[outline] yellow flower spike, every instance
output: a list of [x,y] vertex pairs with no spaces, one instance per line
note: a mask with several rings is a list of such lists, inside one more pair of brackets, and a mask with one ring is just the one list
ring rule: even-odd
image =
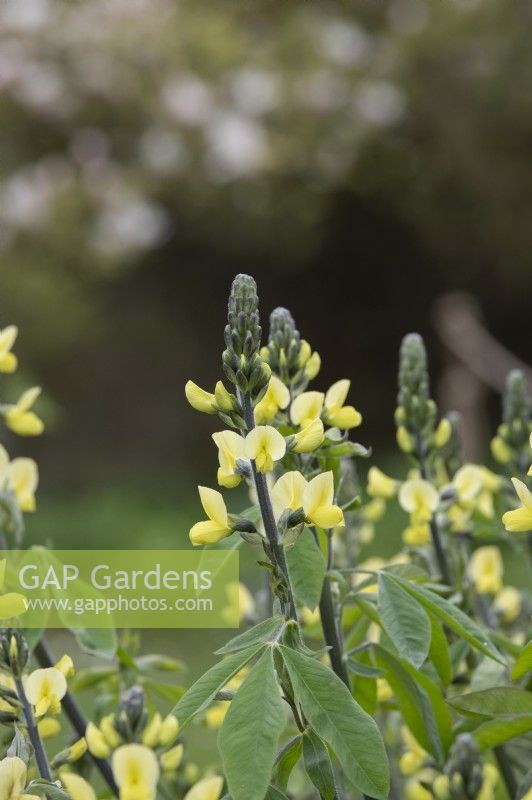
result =
[[89,722],[86,729],[85,737],[89,751],[94,756],[98,758],[108,758],[111,752],[111,749],[107,742],[105,737],[101,730],[92,722]]
[[178,769],[181,763],[184,752],[183,744],[179,744],[161,755],[160,759],[161,767],[164,772],[172,772]]
[[202,779],[192,787],[185,796],[184,800],[219,800],[222,791],[224,780],[218,776],[213,776]]
[[107,745],[113,749],[119,746],[122,742],[122,738],[118,733],[115,726],[115,719],[114,714],[108,714],[101,719],[99,728]]
[[27,779],[27,767],[23,760],[16,756],[3,758],[0,762],[0,796],[1,800],[40,800],[39,796],[35,795],[23,794]]
[[224,411],[232,411],[234,407],[233,399],[231,395],[224,385],[222,381],[218,381],[215,386],[215,390],[214,394],[215,400],[217,407]]
[[495,435],[490,444],[491,452],[494,458],[498,463],[507,464],[511,460],[512,456],[511,450],[501,437]]
[[64,787],[70,796],[72,800],[97,800],[97,796],[94,790],[87,781],[77,774],[67,771],[62,771],[60,775],[60,779]]
[[62,673],[67,680],[74,676],[75,672],[74,664],[72,658],[66,654],[61,657],[61,659],[56,663],[55,668],[57,669]]
[[244,437],[234,431],[226,430],[212,434],[212,437],[218,449],[219,467],[217,475],[218,484],[226,488],[232,488],[238,485],[241,480],[241,475],[236,472],[237,460],[247,460]]
[[128,744],[120,746],[113,754],[112,761],[113,774],[118,787],[120,800],[155,800],[157,785],[160,773],[157,758],[151,749],[139,744]]
[[245,440],[245,445],[247,457],[255,461],[255,466],[258,471],[263,473],[271,471],[275,462],[280,460],[284,457],[286,450],[286,443],[284,438],[273,426],[257,426],[248,433]]
[[168,714],[163,720],[159,734],[159,744],[163,746],[167,746],[173,743],[178,735],[179,727],[179,723],[177,717],[172,714]]
[[196,523],[191,529],[189,533],[190,541],[194,546],[212,544],[217,542],[224,538],[232,532],[232,528],[230,524],[227,509],[225,503],[221,494],[215,490],[202,486],[198,486],[201,502],[205,512],[210,519]]
[[276,376],[272,375],[268,384],[268,387],[264,395],[255,407],[254,412],[255,423],[259,425],[268,422],[274,418],[279,410],[283,410],[287,408],[290,402],[290,394],[289,390],[281,380]]
[[334,494],[334,488],[333,473],[329,471],[318,475],[311,480],[304,489],[303,496],[303,507],[306,520],[311,523],[323,528],[330,528],[344,525],[344,518],[342,510],[338,506],[333,504]]
[[495,546],[483,546],[474,551],[469,562],[468,572],[475,586],[476,591],[481,594],[496,594],[502,587],[503,564],[499,549]]
[[204,413],[212,414],[216,413],[215,404],[216,400],[215,395],[204,390],[193,382],[189,380],[185,386],[185,395],[189,403],[194,409]]
[[290,417],[292,424],[303,428],[310,424],[312,421],[321,417],[325,397],[324,393],[315,391],[308,391],[298,395],[293,401],[290,408]]
[[156,712],[142,734],[142,744],[147,747],[153,748],[157,745],[162,725],[162,717],[160,713]]
[[404,510],[411,514],[411,521],[415,524],[429,521],[437,508],[439,503],[439,495],[437,491],[430,482],[419,478],[415,478],[406,481],[401,485],[398,498],[401,506]]
[[291,450],[297,453],[307,453],[312,452],[318,448],[322,443],[324,439],[324,427],[321,419],[315,419],[300,431],[294,435]]
[[516,587],[506,586],[499,591],[494,600],[494,610],[502,616],[503,621],[510,624],[516,620],[520,615],[522,604],[522,599],[520,591]]
[[368,494],[372,497],[390,500],[397,494],[398,483],[375,466],[371,466],[368,472],[368,479],[367,488]]
[[48,718],[45,717],[38,722],[38,727],[39,733],[42,739],[52,738],[58,735],[61,731],[61,724],[57,719],[48,717]]
[[413,439],[406,428],[402,425],[398,427],[396,434],[396,440],[399,447],[403,452],[407,453],[411,453],[415,448],[415,444]]
[[362,415],[352,406],[346,406],[344,405],[350,386],[350,381],[346,379],[342,379],[333,384],[328,390],[325,396],[324,404],[326,421],[330,424],[341,429],[351,429],[359,426],[362,421]]
[[512,482],[519,499],[523,505],[520,508],[508,511],[502,516],[502,521],[507,531],[512,532],[525,532],[532,531],[532,494],[525,483],[516,478],[512,478]]
[[0,331],[0,372],[5,373],[11,373],[15,371],[18,363],[17,358],[11,351],[18,334],[18,327],[11,325]]
[[314,351],[308,360],[305,365],[304,370],[306,378],[310,381],[314,379],[318,375],[321,368],[321,358],[318,352]]
[[23,436],[36,436],[41,434],[44,429],[44,425],[42,421],[31,409],[41,392],[40,387],[34,387],[25,391],[18,400],[16,404],[9,404],[4,407],[3,412],[6,424],[14,433]]
[[67,683],[64,674],[54,667],[50,668],[38,669],[32,672],[27,678],[25,684],[25,689],[28,700],[34,707],[36,717],[40,717],[49,712],[55,714],[61,712],[61,700],[67,692]]
[[307,482],[303,475],[297,471],[289,471],[279,478],[272,488],[271,493],[272,504],[277,520],[285,510],[288,509],[295,511],[303,507],[303,497]]
[[465,464],[456,471],[452,482],[457,494],[458,500],[465,504],[471,503],[479,494],[483,488],[484,480],[483,468],[473,464]]
[[433,442],[436,448],[443,448],[449,441],[452,434],[452,425],[449,419],[445,418],[442,418],[439,423],[434,433]]

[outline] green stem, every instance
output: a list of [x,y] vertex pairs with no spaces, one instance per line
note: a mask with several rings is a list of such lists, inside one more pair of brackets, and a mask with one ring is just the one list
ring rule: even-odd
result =
[[29,737],[34,750],[36,762],[40,776],[45,780],[52,781],[51,772],[31,706],[27,698],[21,678],[16,676],[15,682],[17,693],[21,702]]
[[[430,530],[436,558],[443,582],[447,585],[452,585],[452,581],[451,572],[443,545],[440,530],[433,514],[430,521]],[[421,477],[426,480],[428,475],[425,457],[419,435],[417,435],[416,452],[419,463]]]
[[[279,540],[279,536],[265,475],[258,470],[254,461],[251,461],[252,471],[262,518],[272,560],[284,579],[288,595],[288,599],[285,610],[289,617],[297,621],[297,613],[283,547]],[[241,396],[247,431],[251,431],[255,426],[251,397],[247,394]]]
[[[329,654],[332,668],[335,673],[344,683],[351,690],[349,676],[344,656],[342,639],[336,616],[330,582],[327,577],[325,577],[322,588],[319,605],[320,617],[323,634],[326,644],[330,647]],[[332,568],[332,540],[329,534],[327,542],[327,569]],[[317,546],[319,546],[317,535],[314,528],[313,533]]]

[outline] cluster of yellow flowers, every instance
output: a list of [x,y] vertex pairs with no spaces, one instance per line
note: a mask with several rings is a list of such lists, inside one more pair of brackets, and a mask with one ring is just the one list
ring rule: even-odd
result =
[[[511,532],[527,532],[532,530],[532,494],[524,482],[516,478],[511,478],[517,495],[521,503],[519,508],[506,512],[503,517],[503,522],[507,530]],[[527,475],[532,477],[532,466],[530,466]],[[532,450],[532,433],[530,439],[530,446]]]

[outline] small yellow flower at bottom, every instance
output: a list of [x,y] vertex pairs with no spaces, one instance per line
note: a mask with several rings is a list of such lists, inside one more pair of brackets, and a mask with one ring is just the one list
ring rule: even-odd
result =
[[224,781],[222,777],[216,776],[204,778],[194,785],[186,794],[184,800],[219,800],[222,790]]
[[479,548],[473,552],[469,564],[468,571],[477,592],[481,594],[496,594],[502,588],[503,564],[499,549],[495,546],[485,546]]
[[232,532],[232,528],[230,523],[226,506],[222,496],[218,491],[200,485],[198,489],[203,508],[209,519],[195,524],[190,530],[189,535],[191,543],[195,546],[215,543],[224,538]]
[[18,363],[17,358],[11,351],[18,334],[18,329],[15,325],[10,325],[0,331],[0,372],[5,373],[11,373],[15,371]]
[[60,774],[60,779],[65,789],[66,789],[72,800],[97,800],[97,796],[94,790],[87,781],[77,774],[69,771],[62,771]]
[[6,757],[0,761],[0,784],[1,800],[41,800],[37,795],[24,794],[24,790],[27,780],[27,767],[23,760],[16,756],[14,757]]
[[154,753],[151,749],[139,744],[127,744],[121,746],[113,753],[112,762],[113,775],[119,790],[120,800],[155,800],[157,785],[160,773],[158,761]]
[[286,452],[286,443],[284,437],[272,426],[257,426],[250,431],[247,435],[245,441],[246,456],[255,462],[256,469],[260,472],[264,473],[272,470],[275,463],[283,458]]
[[27,678],[25,684],[25,690],[28,700],[34,707],[36,717],[40,717],[47,713],[55,714],[61,712],[61,700],[67,692],[67,683],[64,674],[54,667],[50,668],[38,669],[32,672]]
[[40,435],[44,429],[44,425],[42,421],[31,409],[41,392],[40,387],[35,387],[26,390],[15,404],[6,405],[3,410],[6,425],[15,433],[22,436],[33,436]]
[[502,520],[507,531],[512,532],[525,532],[532,531],[532,494],[525,483],[515,478],[511,478],[518,497],[522,504],[520,508],[508,511],[503,515]]

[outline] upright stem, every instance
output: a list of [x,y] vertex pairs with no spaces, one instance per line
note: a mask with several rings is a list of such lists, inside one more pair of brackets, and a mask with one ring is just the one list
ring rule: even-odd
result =
[[[319,606],[321,624],[324,637],[326,643],[330,648],[329,653],[332,669],[350,690],[349,676],[344,656],[342,639],[335,611],[330,582],[326,577],[323,583]],[[330,569],[332,565],[332,540],[329,535],[327,543],[327,569]],[[315,540],[318,547],[319,545],[316,532],[313,530]]]
[[[289,616],[297,621],[297,614],[283,547],[279,540],[277,527],[265,475],[258,470],[254,461],[252,461],[252,471],[262,518],[272,559],[285,581],[288,594],[287,610]],[[255,427],[252,404],[249,393],[241,396],[246,426],[248,432]]]
[[[452,578],[451,573],[443,545],[439,527],[433,515],[430,521],[430,529],[436,558],[443,582],[447,585],[451,585]],[[421,443],[418,439],[417,446],[417,452],[420,468],[421,477],[425,480],[427,479],[427,471],[425,457],[422,451]]]
[[[68,690],[62,701],[62,707],[72,726],[80,738],[85,736],[87,726],[87,722],[71,694]],[[118,798],[119,792],[114,779],[112,770],[109,762],[93,755],[89,752],[93,762],[111,791]],[[34,654],[41,667],[53,667],[55,660],[51,652],[44,640],[40,639],[34,650]]]
[[15,681],[18,696],[21,702],[29,737],[34,750],[37,765],[40,776],[45,780],[52,781],[51,772],[43,746],[33,712],[26,695],[21,678],[16,676]]

